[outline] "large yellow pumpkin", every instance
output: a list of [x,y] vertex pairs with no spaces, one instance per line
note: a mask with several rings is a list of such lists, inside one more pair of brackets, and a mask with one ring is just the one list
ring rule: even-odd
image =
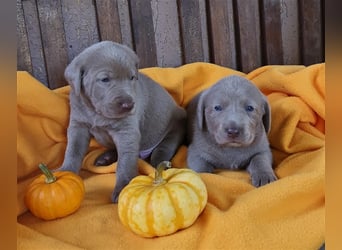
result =
[[203,210],[207,202],[207,192],[205,184],[197,173],[189,169],[179,169],[171,168],[165,171],[164,167],[170,167],[171,162],[162,162],[157,168],[155,173],[148,176],[137,176],[120,192],[118,203],[118,211],[121,222],[127,227],[140,236],[147,237],[162,236],[174,233],[178,230],[191,226]]
[[45,220],[49,220],[64,217],[76,211],[80,206],[85,194],[85,189],[83,181],[80,177],[72,172],[65,171],[61,171],[53,173],[43,164],[39,164],[39,168],[42,170],[43,174],[38,177],[31,182],[28,187],[25,196],[25,204],[31,212],[35,216]]

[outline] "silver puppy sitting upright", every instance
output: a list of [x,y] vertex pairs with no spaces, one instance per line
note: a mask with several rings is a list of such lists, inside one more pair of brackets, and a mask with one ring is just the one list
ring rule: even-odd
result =
[[75,57],[65,70],[65,77],[71,86],[70,99],[70,120],[67,132],[67,145],[64,162],[59,170],[66,170],[79,173],[83,159],[88,149],[90,140],[93,136],[98,143],[111,150],[100,157],[98,161],[109,164],[114,161],[117,151],[117,161],[116,184],[112,196],[112,201],[117,202],[120,191],[134,177],[138,174],[137,165],[138,157],[150,159],[151,164],[155,166],[165,160],[170,160],[183,140],[185,129],[186,112],[183,108],[179,107],[167,91],[148,77],[138,72],[138,58],[132,50],[123,45],[108,41],[103,41],[89,47]]
[[246,169],[251,176],[252,184],[257,187],[261,186],[276,180],[277,178],[272,168],[272,156],[267,136],[270,126],[271,119],[270,114],[270,107],[265,96],[250,82],[245,78],[237,76],[230,76],[222,79],[215,84],[210,88],[197,95],[190,103],[187,108],[188,120],[188,139],[189,145],[188,150],[187,161],[188,167],[198,172],[213,172],[215,168],[230,169],[235,170],[242,169]]

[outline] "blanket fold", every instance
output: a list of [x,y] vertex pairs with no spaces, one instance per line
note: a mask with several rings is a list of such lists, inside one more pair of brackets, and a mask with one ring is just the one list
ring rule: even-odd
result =
[[[43,221],[33,216],[25,207],[23,199],[27,185],[39,174],[38,163],[43,162],[53,169],[61,165],[66,145],[66,133],[69,117],[69,86],[54,90],[50,90],[26,72],[17,71],[17,184],[18,188],[17,223],[17,235],[18,249],[135,249],[139,244],[139,249],[306,249],[318,249],[324,241],[325,223],[325,195],[324,190],[325,166],[325,63],[306,66],[263,66],[247,74],[227,68],[207,63],[193,63],[176,68],[148,68],[140,70],[165,87],[180,106],[185,107],[196,94],[212,85],[223,77],[234,74],[248,78],[267,96],[271,107],[272,124],[269,138],[274,158],[274,167],[279,180],[257,189],[251,185],[249,175],[244,171],[217,170],[214,174],[205,173],[200,174],[207,187],[208,193],[208,203],[203,212],[192,226],[168,236],[150,239],[139,237],[127,229],[120,223],[117,212],[117,205],[110,202],[110,196],[115,183],[116,163],[106,167],[97,167],[93,165],[94,159],[105,149],[92,139],[80,173],[84,181],[87,192],[80,208],[75,213],[64,218],[52,221]],[[186,159],[187,147],[182,145],[172,160],[173,167],[186,168]],[[146,175],[154,171],[153,167],[143,160],[138,161],[139,174]]]

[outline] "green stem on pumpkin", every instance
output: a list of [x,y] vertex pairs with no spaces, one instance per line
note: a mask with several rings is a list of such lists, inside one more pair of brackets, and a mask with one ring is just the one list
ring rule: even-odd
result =
[[153,185],[159,185],[165,183],[165,181],[162,176],[162,172],[166,169],[171,168],[171,162],[167,161],[162,161],[157,167],[155,173],[155,177],[153,183]]
[[41,163],[39,165],[40,170],[42,171],[46,178],[45,181],[48,185],[49,184],[55,182],[57,178],[53,174],[47,167],[45,164]]

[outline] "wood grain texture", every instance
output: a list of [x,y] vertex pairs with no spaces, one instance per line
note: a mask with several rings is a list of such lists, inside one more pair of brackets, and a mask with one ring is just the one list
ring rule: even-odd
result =
[[170,67],[177,66],[182,64],[181,47],[179,25],[178,14],[177,9],[177,5],[176,1],[172,1],[152,0],[151,3],[153,19],[153,23],[156,45],[157,58],[157,62],[158,66],[163,67]]
[[91,0],[74,1],[66,0],[61,0],[62,11],[63,17],[63,25],[65,32],[65,37],[67,45],[68,57],[68,62],[69,62],[84,49],[93,44],[100,41],[97,27],[97,23],[95,10],[93,1]]
[[210,62],[210,46],[209,42],[208,25],[208,15],[207,13],[209,12],[207,4],[209,2],[205,0],[198,0],[200,17],[201,38],[202,42],[202,50],[203,56],[202,61],[205,62]]
[[227,0],[224,1],[220,0],[214,0],[209,2],[210,12],[210,33],[212,49],[212,59],[214,63],[219,65],[228,67],[237,68],[236,38],[234,23],[233,0]]
[[96,5],[96,9],[98,24],[100,35],[100,40],[109,40],[114,41],[120,43],[122,43],[122,39],[120,23],[120,18],[118,5],[118,1],[116,0],[97,0],[95,1]]
[[262,41],[263,50],[265,54],[265,58],[264,63],[267,64],[283,64],[284,60],[283,55],[283,46],[282,41],[283,43],[282,35],[281,4],[282,0],[263,0],[262,9],[262,20],[263,20],[262,24],[263,30],[262,29],[264,39]]
[[157,57],[155,40],[154,35],[153,17],[152,15],[151,2],[143,0],[131,0],[130,3],[131,11],[131,15],[133,35],[133,40],[135,47],[136,52],[140,59],[139,65],[141,68],[148,67],[157,66]]
[[299,26],[298,19],[299,21],[298,12],[298,1],[281,1],[281,14],[280,12],[282,22],[281,23],[282,38],[283,50],[283,63],[288,65],[290,64],[297,65],[301,63],[300,55],[299,32]]
[[26,21],[29,25],[27,27],[27,34],[31,58],[32,68],[32,74],[40,81],[44,83],[48,83],[48,80],[45,63],[45,58],[43,50],[42,40],[40,30],[39,20],[38,15],[36,1],[32,0],[23,1],[24,16]]
[[130,15],[130,10],[128,0],[117,0],[118,4],[119,13],[120,25],[121,29],[122,43],[126,45],[131,48],[134,48],[133,41],[132,27]]
[[37,0],[38,16],[39,16],[42,39],[43,49],[45,57],[46,66],[48,78],[48,86],[53,89],[66,85],[67,83],[64,78],[64,70],[68,63],[68,55],[63,24],[63,18],[61,8],[61,2],[58,0],[53,1],[45,0]]
[[301,20],[301,30],[302,38],[301,36],[302,58],[302,63],[305,65],[309,65],[313,62],[318,61],[323,57],[323,46],[322,28],[323,30],[322,21],[322,11],[321,0],[299,0],[300,8],[299,8]]
[[193,62],[208,62],[232,68],[247,73],[262,65],[273,64],[302,64],[309,65],[325,61],[324,41],[324,0],[163,0],[16,0],[17,6],[17,68],[31,73],[45,85],[54,88],[66,85],[63,74],[68,63],[85,48],[101,40],[110,40],[124,44],[136,51],[140,59],[140,68],[159,66],[160,67],[174,67]]
[[186,1],[179,1],[179,9],[181,29],[181,33],[183,48],[182,46],[183,56],[183,63],[189,63],[193,62],[202,61],[204,57],[202,39],[201,16],[200,8],[198,0],[188,0]]
[[249,72],[254,69],[261,66],[262,64],[261,40],[260,21],[259,5],[259,1],[255,0],[240,0],[236,2],[237,20],[239,29],[238,30],[239,37],[240,67],[243,72]]
[[17,69],[20,70],[25,70],[31,73],[31,75],[33,70],[32,68],[31,57],[29,47],[27,34],[26,29],[26,23],[24,19],[24,16],[22,2],[19,0],[16,1],[17,19],[16,27],[17,45]]

